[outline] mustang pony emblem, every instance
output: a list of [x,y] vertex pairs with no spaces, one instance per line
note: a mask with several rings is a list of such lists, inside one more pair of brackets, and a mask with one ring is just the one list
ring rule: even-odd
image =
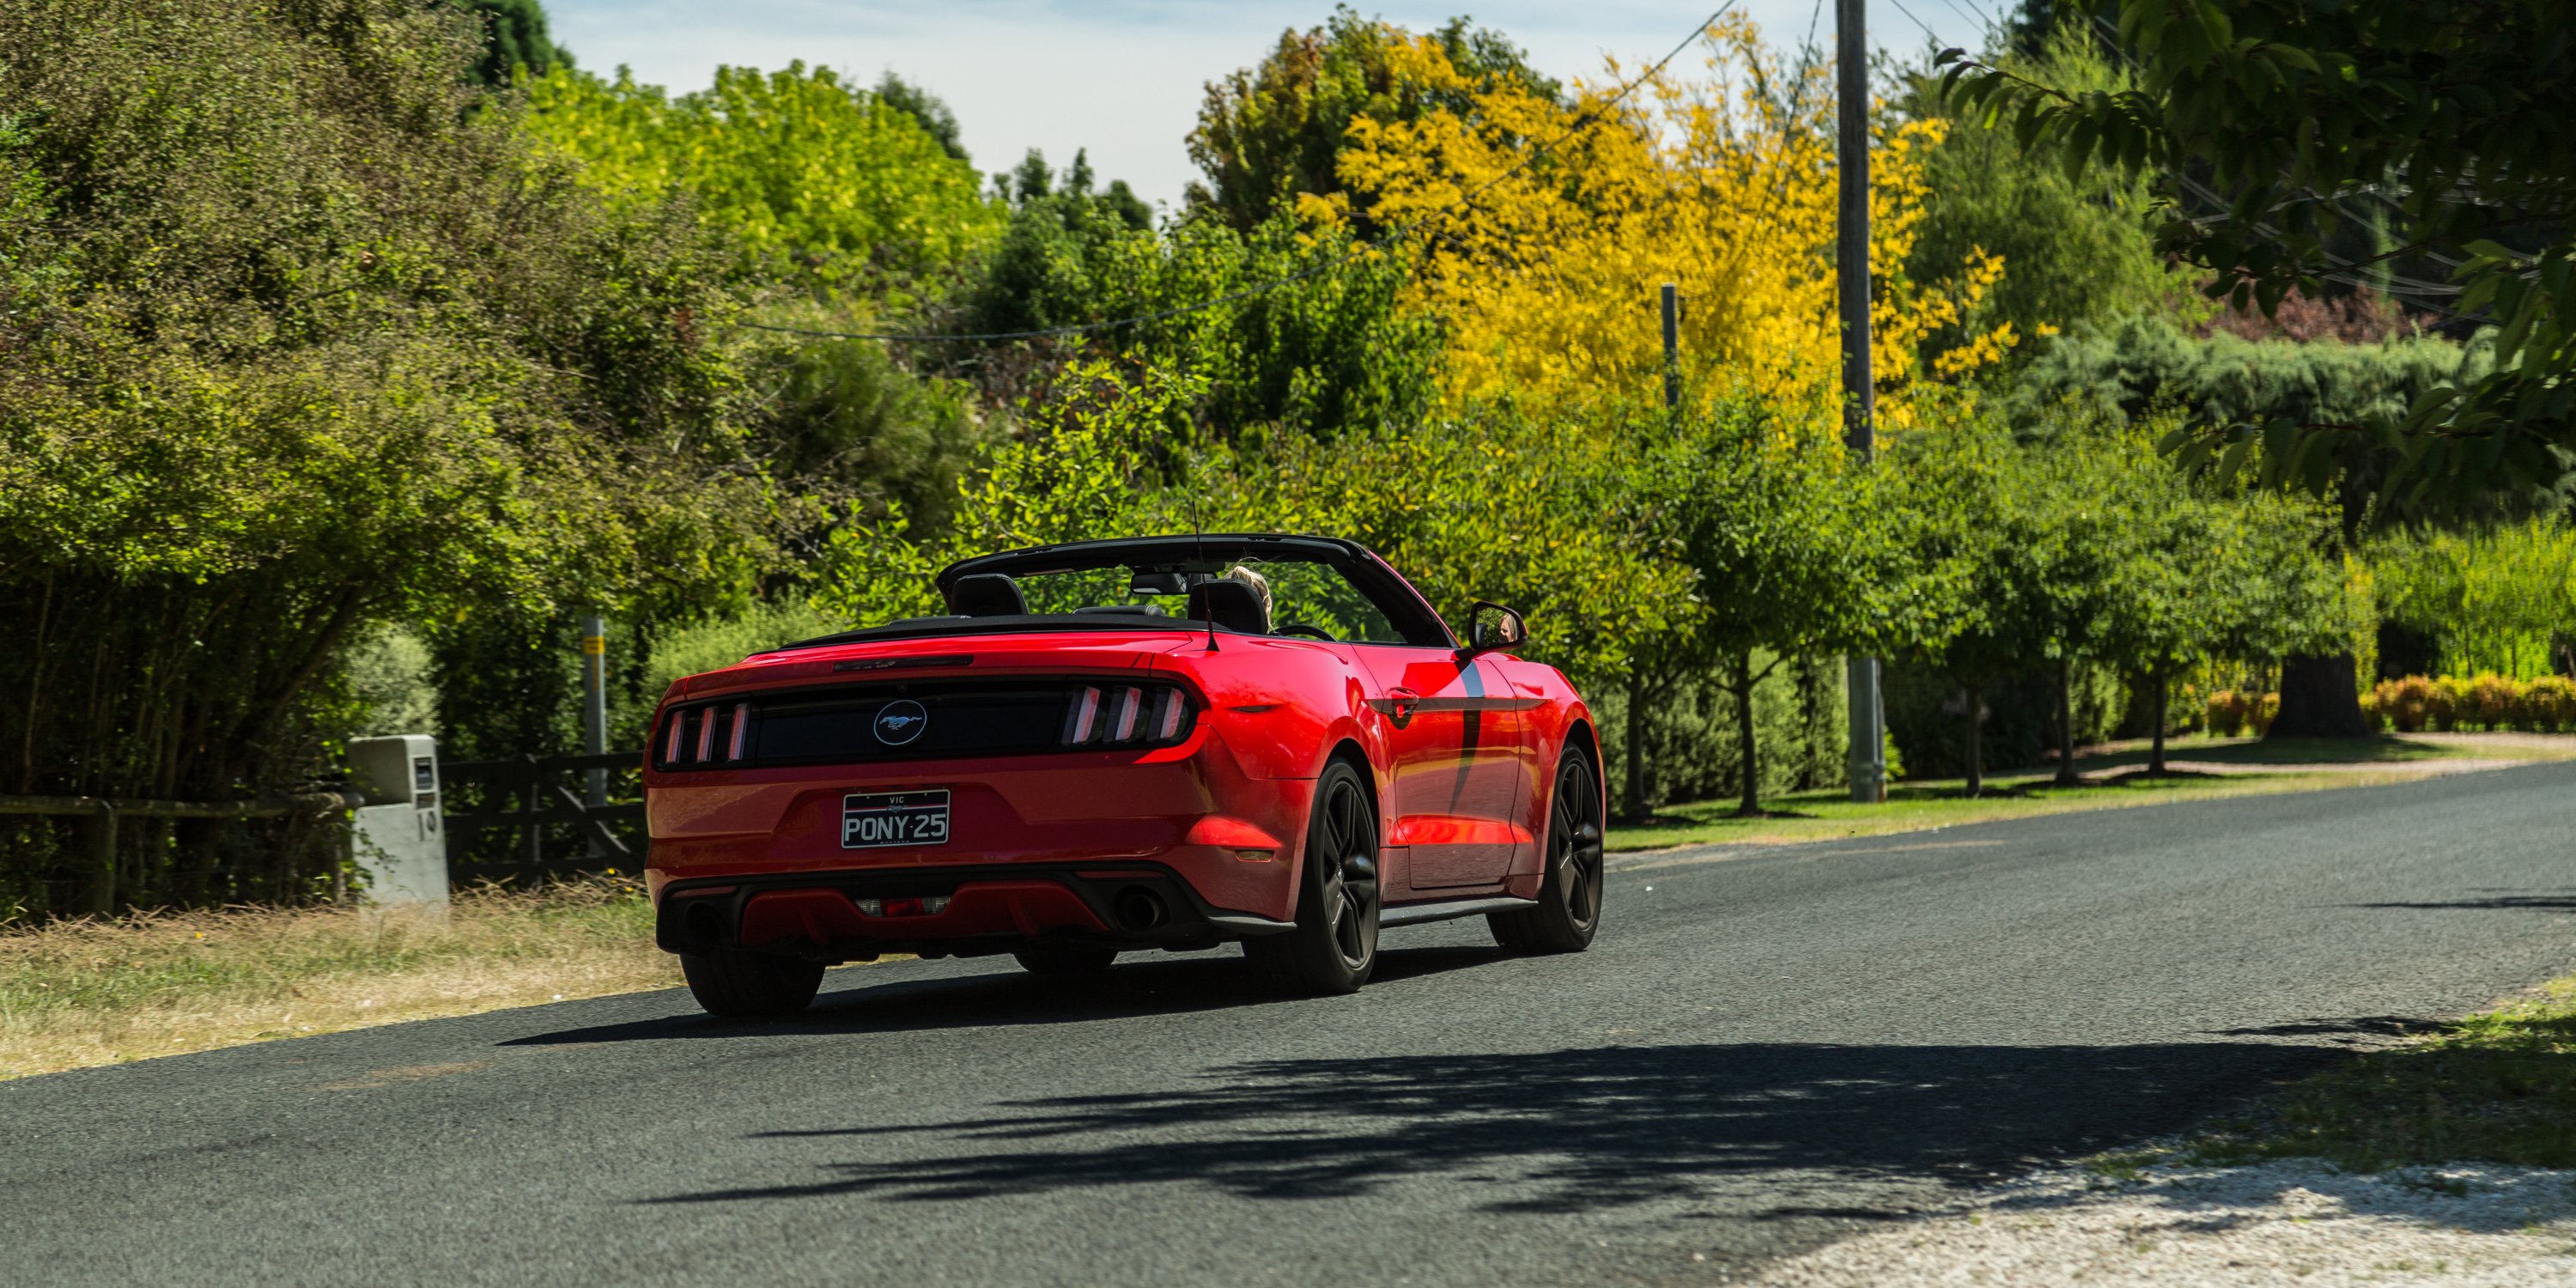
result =
[[872,722],[876,738],[885,745],[900,746],[916,740],[927,727],[927,711],[918,703],[910,700],[897,700],[880,709]]

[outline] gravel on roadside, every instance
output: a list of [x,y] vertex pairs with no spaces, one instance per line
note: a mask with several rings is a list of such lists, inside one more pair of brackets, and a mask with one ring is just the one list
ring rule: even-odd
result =
[[2291,1159],[2238,1167],[2154,1166],[2121,1181],[2079,1168],[2051,1169],[1983,1192],[1962,1206],[1881,1229],[1766,1267],[1756,1281],[1779,1288],[1913,1288],[1940,1285],[2154,1285],[2160,1288],[2235,1288],[2240,1285],[2493,1285],[2497,1288],[2576,1287],[2576,1172],[2463,1165],[2355,1174],[2313,1160]]

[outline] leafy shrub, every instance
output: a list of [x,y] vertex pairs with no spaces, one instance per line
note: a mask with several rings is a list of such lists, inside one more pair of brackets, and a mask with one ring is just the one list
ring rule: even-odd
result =
[[2432,717],[2436,699],[2431,682],[2422,676],[2408,676],[2401,679],[2384,681],[2374,690],[2380,714],[2400,733],[2420,732]]
[[2520,723],[2523,692],[2519,681],[2489,672],[2477,675],[2468,681],[2466,687],[2468,700],[2466,716],[2485,728],[2495,731]]
[[2549,675],[2533,679],[2524,687],[2522,727],[2543,732],[2561,732],[2576,723],[2576,683],[2563,676]]
[[2430,680],[2426,708],[2427,714],[2435,729],[2444,732],[2456,731],[2473,710],[2468,682],[2460,677],[2446,677]]
[[2525,682],[2490,672],[2474,676],[2429,678],[2418,675],[2383,681],[2363,697],[2363,709],[2378,725],[2404,733],[2420,731],[2429,725],[2444,732],[2469,727],[2493,730],[2515,729],[2536,732],[2561,732],[2576,728],[2576,679],[2548,674]]
[[2241,734],[2252,713],[2247,697],[2232,689],[2221,689],[2210,694],[2205,703],[2207,728],[2214,736],[2235,737]]
[[2258,737],[2265,736],[2278,713],[2280,702],[2278,693],[2267,693],[2260,696],[2259,701],[2253,703],[2249,717],[2253,733]]

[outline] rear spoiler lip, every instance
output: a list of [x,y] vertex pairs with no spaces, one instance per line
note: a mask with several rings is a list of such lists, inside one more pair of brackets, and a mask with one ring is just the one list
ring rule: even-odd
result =
[[1207,623],[1194,619],[1159,616],[1092,613],[969,617],[953,616],[905,619],[877,626],[791,642],[765,651],[773,654],[832,646],[904,640],[1010,634],[1033,635],[1114,632],[1145,632],[1189,635],[1204,632]]

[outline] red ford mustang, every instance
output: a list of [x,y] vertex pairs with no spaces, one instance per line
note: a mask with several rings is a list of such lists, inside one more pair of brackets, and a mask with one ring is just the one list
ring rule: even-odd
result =
[[1372,973],[1380,928],[1483,914],[1504,947],[1531,952],[1581,951],[1595,935],[1602,894],[1602,775],[1591,713],[1562,673],[1512,655],[1525,633],[1518,613],[1480,602],[1464,648],[1420,593],[1374,553],[1347,541],[1303,536],[1209,535],[1066,543],[962,560],[936,578],[950,612],[791,644],[674,684],[659,710],[644,778],[659,945],[679,955],[695,997],[717,1015],[784,1015],[810,1003],[825,965],[901,952],[930,957],[1011,953],[1030,971],[1061,975],[1103,970],[1122,950],[1202,950],[1230,940],[1278,983],[1313,992],[1351,992]]

